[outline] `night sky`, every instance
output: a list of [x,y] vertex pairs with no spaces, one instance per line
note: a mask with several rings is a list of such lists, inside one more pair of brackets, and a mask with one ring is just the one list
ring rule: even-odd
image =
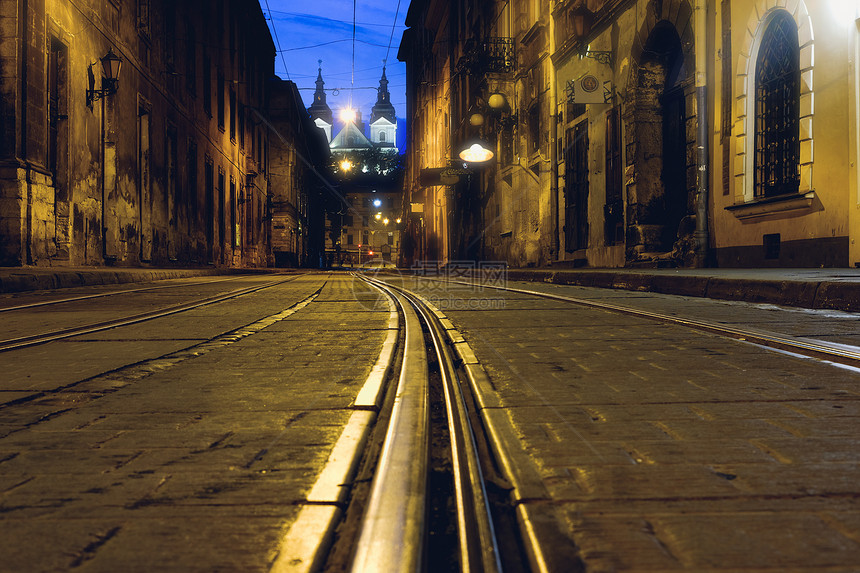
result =
[[[363,120],[367,121],[376,98],[383,62],[387,58],[387,74],[391,99],[399,119],[405,117],[405,65],[397,60],[397,56],[409,0],[260,0],[262,9],[269,23],[276,49],[275,73],[282,78],[291,80],[297,84],[306,107],[311,103],[320,59],[327,92],[327,102],[337,118],[338,109],[351,105],[361,111]],[[405,131],[403,123],[398,121],[398,148],[403,152]],[[355,19],[355,39],[353,52],[353,15]],[[339,129],[337,119],[335,130]]]

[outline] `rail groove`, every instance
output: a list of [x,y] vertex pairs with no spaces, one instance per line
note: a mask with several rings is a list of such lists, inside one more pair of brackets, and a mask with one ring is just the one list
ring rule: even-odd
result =
[[211,304],[242,296],[291,281],[292,279],[284,279],[250,287],[234,290],[218,295],[166,307],[117,319],[105,321],[10,339],[0,341],[0,352],[4,352],[77,336],[134,324],[190,310]]
[[[767,347],[860,368],[860,348],[807,339],[791,338],[775,333],[757,329],[735,327],[702,320],[668,315],[660,313],[562,295],[531,290],[478,283],[484,288],[530,295],[538,297],[567,302],[583,306],[605,310],[633,316],[642,317],[665,323],[677,325]],[[475,286],[473,282],[451,280],[446,282],[471,286]]]

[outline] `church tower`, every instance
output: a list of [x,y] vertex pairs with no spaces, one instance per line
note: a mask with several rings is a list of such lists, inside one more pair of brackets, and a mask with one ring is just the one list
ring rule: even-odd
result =
[[388,82],[385,71],[384,66],[379,84],[377,101],[372,110],[370,121],[371,141],[378,146],[383,148],[390,149],[396,152],[396,117],[395,110],[390,101],[390,94],[388,90]]
[[326,96],[324,88],[324,83],[321,73],[321,66],[322,60],[319,60],[320,67],[316,81],[316,87],[313,104],[308,109],[309,114],[316,125],[325,131],[328,143],[332,141],[332,134],[333,116],[332,111],[326,102]]

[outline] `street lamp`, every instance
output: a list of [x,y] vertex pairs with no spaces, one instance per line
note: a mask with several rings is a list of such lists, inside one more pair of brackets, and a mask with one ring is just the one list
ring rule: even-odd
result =
[[583,43],[583,47],[580,53],[580,57],[592,58],[603,64],[611,65],[612,55],[612,51],[592,51],[584,41],[591,31],[595,20],[595,14],[582,2],[571,11],[572,20],[574,32],[578,40]]
[[473,140],[475,141],[468,142],[466,147],[460,151],[458,155],[460,159],[468,163],[483,163],[489,161],[494,157],[494,153],[485,142],[478,140]]
[[95,78],[93,72],[93,68],[94,64],[90,64],[88,68],[88,74],[89,88],[86,92],[86,105],[91,108],[93,102],[104,97],[116,93],[118,86],[118,79],[122,64],[122,59],[113,52],[111,47],[107,54],[100,59],[102,67],[102,74],[101,89],[95,90]]

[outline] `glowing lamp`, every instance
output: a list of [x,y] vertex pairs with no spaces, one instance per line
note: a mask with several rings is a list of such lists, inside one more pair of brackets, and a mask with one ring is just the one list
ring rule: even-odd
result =
[[494,155],[493,151],[483,144],[483,142],[478,141],[473,143],[466,148],[459,152],[459,158],[464,161],[470,163],[482,163],[491,160]]
[[489,96],[487,104],[490,108],[495,110],[499,110],[505,107],[507,103],[506,99],[504,95],[500,93],[494,93]]
[[356,110],[349,108],[345,108],[340,110],[339,115],[340,119],[344,122],[354,122],[356,118]]

